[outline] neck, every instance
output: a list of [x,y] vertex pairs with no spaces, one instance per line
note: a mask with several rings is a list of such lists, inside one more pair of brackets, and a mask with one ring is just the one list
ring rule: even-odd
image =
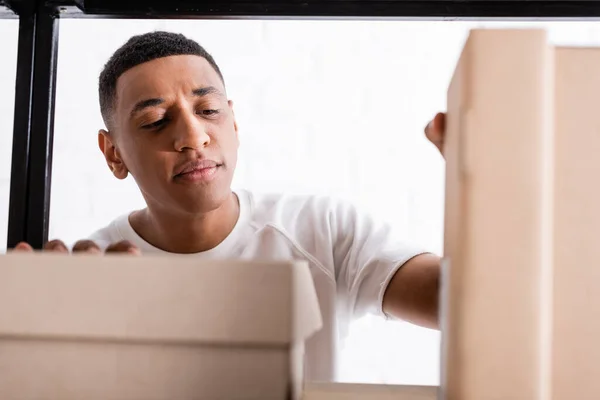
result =
[[130,222],[134,230],[146,241],[156,247],[168,252],[185,254],[202,252],[214,248],[224,240],[232,231],[236,224],[239,217],[239,203],[236,195],[232,192],[227,201],[219,208],[209,212],[198,215],[180,214],[171,213],[164,210],[155,210],[150,207],[130,215]]

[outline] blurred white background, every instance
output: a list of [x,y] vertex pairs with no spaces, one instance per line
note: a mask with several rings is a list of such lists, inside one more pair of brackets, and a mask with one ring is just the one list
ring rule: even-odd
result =
[[[552,43],[564,45],[600,45],[600,23],[584,22],[339,21],[213,20],[192,21],[142,20],[61,20],[51,211],[51,237],[72,242],[107,224],[119,215],[144,206],[133,180],[122,182],[112,177],[97,146],[96,132],[103,127],[98,105],[97,80],[100,69],[113,52],[132,35],[154,30],[166,30],[184,33],[212,53],[224,74],[230,98],[234,100],[242,141],[235,186],[262,192],[282,192],[330,194],[346,198],[393,224],[398,239],[411,238],[441,255],[443,240],[444,161],[423,136],[423,127],[434,114],[446,107],[446,90],[469,29],[476,27],[548,27]],[[344,381],[438,385],[439,381],[439,333],[406,325],[367,318],[356,322],[341,359]],[[17,20],[0,20],[0,249],[5,250],[8,207],[18,29]]]

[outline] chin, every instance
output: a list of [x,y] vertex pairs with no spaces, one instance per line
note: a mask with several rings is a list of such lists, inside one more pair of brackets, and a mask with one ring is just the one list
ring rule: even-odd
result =
[[189,193],[176,201],[183,212],[191,214],[198,214],[210,212],[220,208],[230,199],[231,191],[230,188],[226,190],[220,190],[217,192],[210,190],[199,190]]

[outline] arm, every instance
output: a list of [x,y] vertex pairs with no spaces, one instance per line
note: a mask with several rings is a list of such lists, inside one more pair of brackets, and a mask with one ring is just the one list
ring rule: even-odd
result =
[[423,254],[414,257],[405,263],[394,275],[385,292],[383,302],[383,310],[388,316],[406,321],[426,328],[439,329],[439,295],[441,264],[441,258],[431,254]]
[[[332,223],[333,251],[338,289],[348,313],[355,318],[370,314],[395,318],[428,328],[439,329],[439,299],[441,264],[440,258],[407,243],[400,243],[394,239],[388,227],[376,224],[368,216],[357,213],[353,207],[338,207],[336,211],[326,219]],[[426,137],[432,142],[443,155],[445,120],[445,114],[439,113],[427,126],[425,130]]]
[[336,282],[342,302],[347,308],[347,313],[356,319],[368,314],[389,318],[401,319],[411,323],[433,328],[437,327],[437,306],[440,259],[418,245],[397,239],[392,233],[390,226],[382,221],[377,222],[369,215],[361,213],[354,207],[345,204],[338,207],[335,214],[329,218],[333,224],[333,252],[336,263]]
[[[423,254],[415,257],[405,263],[393,277],[384,294],[383,307],[384,313],[391,317],[401,319],[428,328],[439,329],[439,298],[441,267],[441,258],[431,254]],[[438,113],[425,128],[425,136],[443,155],[444,145],[445,122],[446,113]]]

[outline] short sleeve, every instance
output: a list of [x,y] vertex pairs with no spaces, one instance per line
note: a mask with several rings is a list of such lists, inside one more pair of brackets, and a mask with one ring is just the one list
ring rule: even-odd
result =
[[339,305],[345,308],[345,314],[351,318],[356,319],[368,314],[386,318],[382,308],[384,292],[396,272],[409,260],[418,255],[428,253],[424,249],[413,244],[397,240],[393,237],[391,228],[388,224],[376,221],[368,215],[360,212],[354,207],[348,204],[339,204],[334,212],[332,219],[333,250],[336,273],[336,281]]

